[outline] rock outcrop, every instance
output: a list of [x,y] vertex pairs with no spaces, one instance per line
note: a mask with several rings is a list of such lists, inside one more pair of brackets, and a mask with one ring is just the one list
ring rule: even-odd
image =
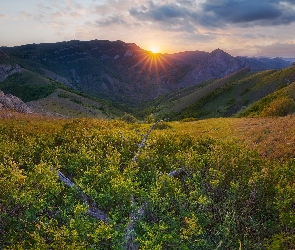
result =
[[5,95],[1,90],[0,93],[0,110],[7,109],[13,110],[22,113],[32,113],[31,109],[19,98],[10,94]]
[[7,77],[13,74],[22,72],[22,68],[18,65],[17,64],[13,66],[12,65],[4,64],[0,64],[0,82],[4,81]]
[[244,63],[240,62],[234,57],[219,49],[217,49],[208,54],[206,58],[202,54],[202,59],[191,66],[192,68],[184,77],[179,85],[182,87],[187,87],[201,83],[208,80],[222,78],[240,70],[246,67]]
[[18,65],[17,64],[13,66],[12,65],[4,64],[0,64],[0,82],[3,81],[9,76],[13,74],[22,72],[22,68]]

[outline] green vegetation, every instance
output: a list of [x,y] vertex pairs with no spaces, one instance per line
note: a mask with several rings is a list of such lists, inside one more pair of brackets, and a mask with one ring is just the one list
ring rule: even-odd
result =
[[146,123],[154,123],[156,119],[154,115],[151,113],[144,118],[144,119]]
[[[120,121],[93,120],[89,119],[59,120],[20,116],[16,116],[0,120],[0,183],[1,187],[0,200],[0,248],[5,249],[126,249],[131,240],[142,249],[293,249],[295,242],[295,218],[294,214],[295,194],[295,162],[291,157],[278,160],[264,158],[254,151],[247,149],[241,140],[237,140],[237,123],[245,125],[248,120],[237,120],[224,119],[179,123],[163,123],[170,126],[152,131],[145,143],[145,147],[138,151],[138,145],[148,130],[148,126]],[[87,206],[79,196],[80,190],[95,201],[97,205],[108,217],[108,221],[104,222],[87,215]],[[65,185],[58,179],[57,171],[61,171],[78,186],[79,190]],[[294,117],[289,117],[290,124],[294,124]],[[137,151],[137,161],[131,160]]]
[[4,93],[8,93],[17,96],[25,102],[36,100],[46,97],[52,93],[58,88],[62,88],[63,86],[62,84],[55,82],[38,75],[35,73],[28,71],[24,71],[24,72],[11,75],[7,79],[0,83],[0,88]]
[[244,110],[237,114],[240,117],[270,117],[285,116],[291,114],[295,112],[295,105],[294,101],[295,97],[295,81],[289,85],[274,92],[255,102]]
[[[174,68],[165,63],[160,67],[156,67],[156,60],[148,57],[142,50],[139,57],[121,58],[122,53],[126,52],[123,42],[114,42],[94,41],[88,42],[72,41],[52,44],[29,45],[3,49],[9,54],[2,53],[1,59],[12,65],[18,64],[24,69],[22,73],[10,76],[0,84],[0,89],[6,93],[10,93],[19,97],[26,102],[39,100],[52,95],[58,89],[62,89],[72,93],[71,94],[60,93],[59,98],[64,98],[65,107],[56,108],[51,110],[51,105],[38,106],[38,110],[42,110],[46,113],[52,113],[60,111],[61,115],[67,116],[67,111],[71,117],[99,117],[92,103],[87,111],[83,108],[85,99],[73,97],[73,93],[99,103],[102,114],[111,117],[121,117],[125,112],[131,114],[140,120],[145,120],[152,113],[155,119],[163,119],[168,117],[172,120],[181,120],[185,118],[192,118],[205,119],[215,117],[229,117],[246,112],[255,103],[263,98],[288,86],[295,80],[294,65],[282,70],[268,70],[261,72],[251,72],[249,66],[221,79],[213,79],[185,88],[180,87],[192,84],[181,80],[192,69],[185,63]],[[157,90],[161,84],[161,80],[173,84],[168,88],[164,87],[160,92],[165,94],[159,96]],[[49,76],[64,81],[74,89],[47,78]],[[54,103],[55,108],[62,103]],[[282,112],[288,114],[292,112],[292,108],[287,112]],[[72,106],[65,99],[71,100]],[[101,45],[104,49],[98,50]],[[120,58],[114,59],[119,54]],[[184,79],[189,79],[188,74]],[[167,74],[170,70],[173,74]],[[151,91],[155,87],[155,92]]]
[[2,82],[0,84],[0,89],[6,94],[11,94],[17,96],[25,102],[30,102],[29,105],[32,106],[35,111],[41,114],[49,113],[57,115],[56,114],[68,117],[87,117],[104,118],[111,117],[109,118],[117,117],[123,113],[109,101],[93,97],[80,92],[53,80],[43,77],[43,76],[28,70],[24,70],[20,73],[11,75]]
[[137,121],[136,117],[131,114],[127,113],[125,113],[121,118],[121,120],[126,122],[129,123],[136,123],[138,120]]
[[191,122],[199,120],[197,119],[199,118],[188,117],[190,118],[185,118],[180,121],[184,122]]
[[[295,79],[294,66],[281,70],[271,70],[255,73],[248,72],[247,70],[241,70],[224,78],[209,82],[182,90],[159,99],[153,104],[158,108],[156,109],[158,117],[168,117],[174,120],[180,120],[191,117],[196,118],[203,119],[215,117],[246,116],[261,116],[261,112],[273,100],[279,97],[286,96],[295,99],[295,91],[292,83]],[[289,114],[293,112],[292,104],[289,101],[288,111],[282,111],[280,115]],[[265,113],[264,115],[269,115]]]

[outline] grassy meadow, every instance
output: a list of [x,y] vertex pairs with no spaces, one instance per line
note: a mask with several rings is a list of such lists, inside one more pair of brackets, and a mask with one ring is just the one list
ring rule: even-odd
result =
[[[24,115],[1,112],[0,117],[0,249],[295,249],[295,163],[294,158],[295,134],[295,115],[277,118],[220,118],[187,122],[164,122],[158,124],[147,134],[152,124],[136,123],[129,123],[119,120],[73,119],[56,119],[31,115]],[[92,206],[98,207],[107,219],[100,220],[90,215],[89,211],[94,211]],[[71,187],[60,181],[58,171],[62,173],[74,183]],[[147,139],[142,143],[145,135]]]

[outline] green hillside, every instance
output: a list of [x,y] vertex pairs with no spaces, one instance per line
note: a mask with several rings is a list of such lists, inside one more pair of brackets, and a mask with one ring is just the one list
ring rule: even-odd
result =
[[181,113],[181,111],[193,105],[198,101],[205,102],[214,98],[215,92],[221,89],[227,91],[230,87],[230,83],[237,81],[250,75],[252,75],[247,68],[238,71],[224,78],[213,81],[205,82],[205,83],[188,88],[186,88],[171,94],[167,97],[163,97],[158,100],[160,106],[159,111],[160,115],[172,113],[174,114]]
[[20,73],[11,75],[2,82],[0,82],[0,88],[3,92],[11,94],[16,96],[20,98],[25,102],[36,100],[43,98],[53,93],[55,89],[63,87],[64,85],[58,83],[52,80],[45,78],[38,74],[28,70],[24,70]]
[[193,117],[201,119],[215,117],[244,116],[266,116],[266,109],[263,115],[261,112],[273,102],[272,106],[286,106],[287,111],[282,111],[281,115],[289,114],[295,111],[293,109],[294,92],[292,83],[295,79],[294,65],[290,67],[282,70],[272,70],[255,73],[251,72],[246,68],[221,79],[207,82],[164,95],[151,102],[135,106],[125,105],[115,105],[109,101],[92,97],[84,94],[56,81],[25,69],[21,73],[13,74],[0,83],[0,89],[5,93],[9,93],[19,97],[33,107],[38,113],[70,117],[82,117],[111,118],[121,116],[123,112],[134,113],[140,120],[152,113],[157,117],[179,120],[186,118]]
[[74,93],[63,89],[57,89],[48,96],[44,98],[33,101],[26,103],[33,108],[34,112],[41,114],[45,114],[49,115],[67,117],[74,117],[79,118],[85,117],[106,118],[114,118],[121,114],[122,114],[119,110],[112,107],[111,103],[104,101],[93,99],[84,95],[78,93]]
[[[295,168],[294,155],[295,137],[289,137],[290,151],[278,158],[263,154],[251,148],[252,142],[260,136],[260,146],[264,147],[264,142],[272,137],[284,148],[284,138],[286,134],[294,135],[294,116],[285,117],[278,121],[274,119],[213,119],[187,123],[175,122],[160,126],[149,132],[149,124],[128,124],[121,121],[112,121],[88,119],[51,119],[34,116],[14,115],[7,118],[0,112],[0,189],[0,249],[7,249],[209,249],[292,249],[295,243],[294,226]],[[275,124],[284,124],[284,133],[276,129]],[[261,137],[261,130],[267,130],[269,136]],[[246,134],[251,135],[248,142],[242,137]]]
[[242,113],[243,110],[247,110],[247,107],[265,97],[287,86],[295,80],[295,74],[294,65],[290,67],[282,70],[273,70],[254,73],[245,73],[241,72],[211,83],[173,102],[166,111],[166,114],[172,113],[171,118],[176,119],[182,119],[188,117],[204,118],[217,117],[227,117]]
[[[285,87],[283,87],[264,97],[255,102],[244,110],[237,114],[239,117],[243,117],[276,116],[284,116],[295,112],[295,101],[294,103],[295,97],[295,65],[290,68],[291,72],[285,71],[283,75],[287,83]],[[293,74],[287,74],[289,73],[294,73]]]
[[63,83],[91,96],[102,98],[118,103],[135,107],[142,103],[146,104],[163,94],[170,94],[183,88],[194,86],[206,81],[222,78],[243,68],[249,68],[252,72],[270,69],[281,69],[290,66],[290,63],[279,58],[256,58],[234,57],[219,49],[209,52],[187,52],[176,54],[154,54],[139,47],[133,43],[125,43],[121,41],[94,40],[86,41],[73,40],[55,43],[33,44],[11,47],[1,47],[2,51],[15,60],[21,67]]
[[119,108],[114,107],[111,102],[89,96],[64,85],[64,84],[58,82],[31,71],[24,69],[21,73],[14,74],[7,77],[4,81],[0,82],[0,89],[6,94],[11,94],[18,97],[32,107],[34,112],[41,114],[47,114],[55,116],[74,117],[84,117],[107,118],[113,118],[123,113]]

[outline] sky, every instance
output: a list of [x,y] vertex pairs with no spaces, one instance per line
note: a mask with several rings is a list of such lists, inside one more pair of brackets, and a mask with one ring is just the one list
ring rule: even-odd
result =
[[135,0],[131,1],[125,0],[0,0],[0,46],[16,46],[26,44],[56,42],[74,40],[120,40],[130,43],[135,43],[143,49],[157,51],[163,53],[171,53],[200,50],[209,52],[219,48],[234,56],[262,56],[295,58],[295,0],[166,0],[162,1],[154,0]]

